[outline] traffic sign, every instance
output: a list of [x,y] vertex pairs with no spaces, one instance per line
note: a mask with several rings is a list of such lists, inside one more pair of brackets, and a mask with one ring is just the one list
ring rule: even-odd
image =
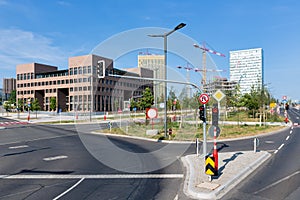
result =
[[208,132],[209,136],[213,138],[214,136],[214,128],[216,127],[216,137],[219,137],[221,131],[219,127],[219,126],[215,126],[213,125],[209,128]]
[[286,104],[288,102],[286,101],[288,100],[284,99],[283,98],[282,103]]
[[214,98],[219,102],[220,101],[226,96],[221,90],[217,90],[213,95]]
[[200,95],[198,99],[200,103],[205,104],[209,102],[209,98],[210,99],[208,94],[203,93],[203,94]]
[[154,119],[152,118],[157,118],[158,114],[157,109],[155,108],[149,108],[149,110],[148,108],[146,112],[147,114],[147,118]]

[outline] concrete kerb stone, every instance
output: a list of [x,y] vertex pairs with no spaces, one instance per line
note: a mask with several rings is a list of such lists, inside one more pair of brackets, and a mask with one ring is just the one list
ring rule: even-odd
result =
[[1,130],[5,129],[5,127],[0,127],[0,131]]
[[148,141],[155,142],[167,143],[182,144],[192,144],[196,142],[191,141],[173,141],[163,140],[147,138],[135,136],[123,135],[114,134],[108,133],[104,133],[92,131],[91,134],[96,134],[104,136],[119,137],[124,138],[128,138],[132,139]]
[[[225,173],[228,173],[225,178],[224,176],[215,180],[214,179],[214,184],[220,185],[216,189],[211,191],[209,190],[205,190],[197,188],[197,186],[202,180],[205,177],[204,172],[204,159],[202,156],[200,163],[195,162],[195,155],[190,155],[182,157],[182,161],[186,169],[186,177],[184,182],[184,186],[183,190],[186,195],[192,198],[201,199],[219,199],[224,195],[231,189],[239,183],[256,169],[272,155],[267,152],[260,152],[258,159],[254,153],[250,151],[248,152],[243,152],[244,156],[249,155],[252,159],[253,162],[249,161],[250,162],[248,166],[242,166],[235,168],[230,169],[230,166],[226,167],[228,171]],[[232,165],[238,165],[239,159],[234,159],[236,160],[230,161]],[[228,153],[222,153],[227,157],[234,153],[233,151]],[[227,172],[231,170],[231,174]],[[199,162],[200,157],[197,161]],[[246,159],[245,158],[240,159]]]

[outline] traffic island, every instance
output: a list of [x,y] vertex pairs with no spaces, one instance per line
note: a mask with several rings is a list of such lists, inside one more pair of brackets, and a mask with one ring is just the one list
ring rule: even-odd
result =
[[270,157],[272,155],[270,153],[263,151],[258,152],[248,151],[243,152],[239,152],[219,153],[219,162],[218,164],[219,168],[218,172],[218,176],[211,177],[205,173],[205,162],[204,157],[199,156],[195,155],[189,155],[181,158],[187,171],[185,179],[184,186],[183,190],[186,195],[192,198],[199,199],[218,199],[225,195],[228,191],[239,183],[249,175]]

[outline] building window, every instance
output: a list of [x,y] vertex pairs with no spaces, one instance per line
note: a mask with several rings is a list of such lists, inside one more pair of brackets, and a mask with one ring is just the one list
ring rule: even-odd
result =
[[83,66],[83,74],[86,74],[87,72],[87,67],[85,66]]
[[70,68],[69,71],[70,75],[73,75],[73,68]]
[[91,72],[91,66],[88,66],[88,74],[92,73]]
[[75,67],[74,70],[74,75],[77,75],[77,67]]
[[82,74],[82,68],[80,67],[78,67],[78,74]]

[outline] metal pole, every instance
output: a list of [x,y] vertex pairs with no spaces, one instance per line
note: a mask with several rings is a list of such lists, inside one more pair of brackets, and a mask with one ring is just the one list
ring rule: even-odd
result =
[[207,154],[207,149],[206,142],[207,144],[206,137],[206,106],[204,103],[203,107],[204,105],[204,118],[205,120],[203,122],[203,151],[204,159],[205,161],[205,157]]
[[[167,129],[168,131],[167,122],[167,100],[168,102],[167,97],[167,82],[164,83],[165,89],[165,97],[164,114],[164,123],[165,133],[164,137],[167,138]],[[164,38],[164,57],[165,73],[165,80],[167,80],[167,36],[165,33]]]
[[215,169],[217,173],[218,171],[218,155],[217,144],[217,140],[216,131],[217,133],[216,128],[216,126],[214,126],[214,143],[213,156],[215,160]]
[[90,102],[90,123],[92,120],[92,113],[93,101],[92,103],[93,97],[93,65],[92,68],[92,74],[90,78],[90,99],[91,97]]

